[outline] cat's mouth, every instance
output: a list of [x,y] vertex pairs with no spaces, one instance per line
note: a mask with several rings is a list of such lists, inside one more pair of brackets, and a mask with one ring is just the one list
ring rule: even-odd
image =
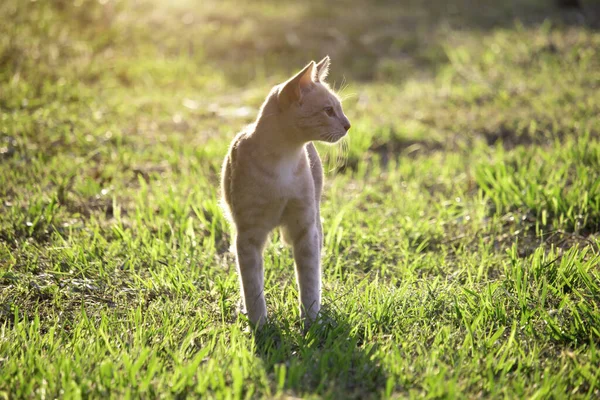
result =
[[347,132],[342,131],[340,132],[336,132],[325,135],[321,138],[321,140],[329,143],[335,143],[342,139],[345,135],[346,137]]

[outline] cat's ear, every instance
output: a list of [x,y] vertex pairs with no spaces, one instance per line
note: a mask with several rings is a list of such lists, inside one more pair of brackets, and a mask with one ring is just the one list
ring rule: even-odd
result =
[[303,70],[283,84],[283,86],[279,92],[278,97],[278,101],[282,109],[286,108],[294,102],[300,102],[302,98],[302,95],[312,87],[314,83],[313,77],[315,69],[315,62],[311,61]]
[[325,56],[316,66],[316,81],[324,81],[328,75],[329,72],[330,60],[329,56]]

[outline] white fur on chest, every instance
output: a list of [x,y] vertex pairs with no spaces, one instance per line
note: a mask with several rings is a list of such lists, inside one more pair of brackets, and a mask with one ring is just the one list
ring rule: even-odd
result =
[[276,203],[280,201],[285,202],[290,199],[303,197],[309,192],[312,181],[308,160],[304,149],[297,152],[291,152],[284,155],[272,156],[266,156],[254,155],[254,158],[260,167],[258,171],[255,188],[260,195],[260,197]]
[[277,178],[279,184],[286,186],[293,185],[296,179],[298,179],[298,174],[301,162],[300,158],[291,156],[283,158],[278,162],[275,170]]

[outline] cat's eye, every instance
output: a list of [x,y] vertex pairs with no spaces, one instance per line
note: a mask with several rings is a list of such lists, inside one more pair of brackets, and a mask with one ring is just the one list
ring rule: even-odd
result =
[[324,110],[327,115],[331,117],[334,115],[334,111],[332,107],[325,107]]

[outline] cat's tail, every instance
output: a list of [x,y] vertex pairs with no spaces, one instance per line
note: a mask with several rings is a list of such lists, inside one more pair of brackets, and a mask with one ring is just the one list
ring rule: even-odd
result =
[[230,235],[230,239],[229,252],[235,252],[235,241],[236,233],[235,225],[233,222],[233,218],[229,207],[225,199],[222,196],[219,202],[219,207],[222,212],[226,222],[226,224],[229,228]]

